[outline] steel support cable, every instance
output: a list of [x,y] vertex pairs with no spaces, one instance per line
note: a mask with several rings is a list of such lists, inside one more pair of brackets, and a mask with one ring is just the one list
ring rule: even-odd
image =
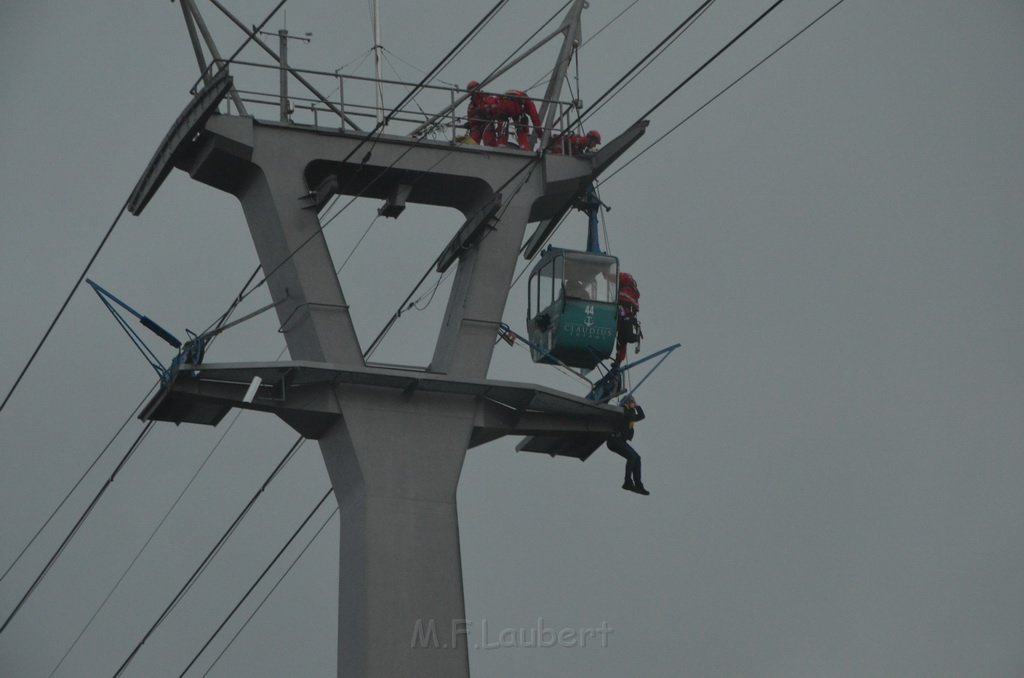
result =
[[598,186],[602,185],[611,179],[626,168],[688,121],[694,117],[762,65],[841,5],[846,0],[838,0],[815,19],[806,25],[799,31],[731,82],[711,98],[649,144],[601,181]]
[[232,63],[246,46],[255,39],[258,34],[283,6],[288,0],[281,0],[277,4],[258,26],[254,26],[252,31],[248,33],[246,38],[242,43],[232,54],[226,61],[226,65]]
[[[4,409],[50,335],[127,209],[129,199],[126,199],[77,279],[59,309],[0,405],[0,413]],[[149,422],[116,468],[114,472],[92,501],[27,591],[0,628],[0,633],[3,632],[45,576],[105,491],[113,481],[114,477],[148,434],[153,422]],[[10,565],[0,577],[0,582],[8,574],[68,500],[84,479],[138,411],[138,407],[130,415],[81,476]],[[282,0],[261,25],[265,25],[286,0]],[[232,61],[248,42],[248,40],[231,56]]]
[[93,460],[56,507],[50,514],[19,553],[14,560],[0,576],[0,583],[7,576],[50,523],[56,515],[66,503],[88,475],[136,415],[156,388],[156,384],[154,384],[136,407],[105,445],[100,452]]
[[95,496],[38,575],[0,627],[0,635],[5,630],[50,570],[67,545],[74,536],[124,466],[147,436],[152,429],[154,421],[146,424],[115,468],[110,476]]
[[733,45],[782,4],[786,0],[776,0],[773,4],[714,54],[692,73],[664,96],[653,106],[638,118],[637,122],[645,120],[655,111],[663,105],[683,87],[691,81]]
[[244,284],[239,292],[229,306],[227,310],[205,329],[200,335],[204,335],[210,332],[217,331],[227,322],[231,315],[237,307],[245,298],[244,294],[246,289],[252,282],[261,269],[261,265],[257,265],[253,272]]
[[[403,313],[411,307],[407,305],[425,281],[445,253],[441,251],[428,267],[426,271],[400,305],[398,309],[392,316],[376,337],[364,354],[364,361],[374,352]],[[544,155],[542,151],[535,159],[521,168],[502,184],[494,193],[499,193],[522,173],[528,169],[530,170],[526,177],[519,184],[502,209],[502,214],[507,210],[513,198],[522,188],[529,179],[535,169],[539,166]]]
[[49,674],[49,678],[54,676],[91,626],[102,610],[150,544],[200,474],[240,417],[242,410],[238,410],[235,415],[222,434],[171,505],[112,587],[53,669]]
[[[249,615],[243,625],[239,628],[204,673],[203,676],[205,678],[234,641],[248,625],[253,618],[259,611],[270,596],[278,587],[326,527],[330,520],[338,513],[339,509],[337,505],[332,512],[322,524],[299,553],[286,570],[282,574],[274,585],[267,593],[256,608]],[[327,493],[333,492],[333,488]]]
[[[269,563],[213,632],[181,673],[179,678],[183,677],[196,662],[258,586],[316,514],[334,491],[332,486],[327,491]],[[332,512],[317,531],[278,581],[278,584],[313,542],[338,510],[337,505]],[[236,634],[224,649],[230,646],[237,634]],[[262,601],[253,614],[262,606]],[[239,629],[239,634],[248,621]],[[276,583],[270,593],[277,587]],[[223,654],[222,650],[217,659]]]
[[[626,8],[622,10],[593,34],[583,41],[576,49],[577,52],[583,48],[623,16],[628,11],[634,6],[639,3],[639,0],[633,0]],[[544,79],[550,76],[554,69],[550,69],[537,78],[525,91],[529,92],[536,88],[542,83]],[[577,71],[578,69],[578,58],[577,60]]]
[[[582,130],[582,123],[605,104],[617,95],[657,59],[670,46],[698,20],[716,0],[704,0],[706,1],[677,26],[617,81],[602,94],[587,110],[584,114],[577,114]],[[565,118],[569,111],[563,111],[554,122],[556,126]]]
[[[442,283],[449,278],[451,274],[456,269],[449,269],[440,276],[435,284],[430,289],[411,301],[412,307],[421,312],[429,307],[436,295]],[[422,307],[420,304],[426,297],[426,301]]]
[[592,35],[583,42],[580,46],[581,48],[598,36],[609,27],[617,21],[628,11],[640,1],[638,0],[634,0]]
[[613,92],[637,70],[645,67],[645,63],[655,55],[662,46],[673,40],[680,34],[694,21],[699,17],[704,10],[716,0],[704,0],[701,5],[690,14],[667,35],[603,93],[587,108],[588,112],[596,107],[605,99],[611,96]]
[[293,456],[305,439],[300,436],[235,519],[170,602],[114,674],[114,678],[120,676],[153,633],[167,617],[193,585],[198,578],[230,537],[266,488]]
[[113,221],[102,238],[100,243],[94,251],[53,319],[22,369],[0,405],[0,413],[5,407],[35,359],[85,278],[96,259],[125,212],[129,201],[126,199]]
[[625,75],[603,94],[600,100],[595,102],[587,111],[584,118],[589,119],[616,97],[659,58],[701,18],[710,8],[716,0],[712,0],[699,8],[690,18],[682,29],[665,39],[642,59],[631,71]]

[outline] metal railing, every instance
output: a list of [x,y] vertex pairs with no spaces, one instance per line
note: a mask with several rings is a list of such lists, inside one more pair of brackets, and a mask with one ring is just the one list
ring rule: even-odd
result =
[[[245,104],[244,113],[261,119],[336,131],[370,131],[384,118],[384,133],[456,142],[467,134],[468,128],[465,112],[470,93],[462,88],[414,83],[342,74],[338,72],[301,69],[237,60],[230,63],[237,99]],[[564,134],[569,128],[575,108],[572,102],[551,101],[556,111],[556,128],[551,130],[552,135]],[[231,97],[220,105],[230,112],[238,107]],[[210,67],[225,68],[227,63],[220,61]],[[376,101],[383,100],[385,110],[379,111]],[[541,99],[533,99],[538,108],[545,102]],[[296,85],[295,91],[289,91],[289,83]],[[201,83],[197,83],[192,93],[198,92]],[[393,108],[406,101],[399,110]],[[501,92],[483,92],[497,95]]]

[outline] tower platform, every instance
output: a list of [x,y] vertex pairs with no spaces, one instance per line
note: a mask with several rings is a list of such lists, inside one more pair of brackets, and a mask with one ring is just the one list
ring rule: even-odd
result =
[[400,394],[414,408],[418,394],[442,394],[458,398],[472,398],[477,402],[470,448],[507,435],[531,436],[516,449],[584,460],[625,422],[621,409],[535,384],[459,378],[409,368],[381,367],[356,368],[306,361],[282,362],[182,365],[165,387],[152,398],[140,414],[140,419],[216,426],[233,407],[269,412],[277,415],[305,438],[320,439],[343,415],[341,392],[382,391]]

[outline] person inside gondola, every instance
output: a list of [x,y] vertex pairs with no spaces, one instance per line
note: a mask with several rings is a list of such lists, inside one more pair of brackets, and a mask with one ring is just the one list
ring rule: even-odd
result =
[[591,298],[586,285],[582,280],[567,280],[565,283],[565,292],[567,297],[586,300]]
[[641,479],[641,457],[629,443],[634,438],[634,423],[645,418],[645,413],[630,394],[622,403],[625,419],[622,429],[611,434],[607,439],[606,444],[609,449],[625,459],[625,479],[622,489],[644,495],[651,494],[644,486]]

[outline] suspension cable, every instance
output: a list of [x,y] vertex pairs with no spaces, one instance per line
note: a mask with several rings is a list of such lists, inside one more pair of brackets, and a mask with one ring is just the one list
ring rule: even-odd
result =
[[41,525],[0,577],[0,583],[16,565],[74,493],[92,470],[136,415],[156,388],[158,384],[154,384],[128,417],[124,421],[98,454],[89,465],[55,508]]
[[115,672],[114,678],[118,678],[123,672],[145,643],[176,606],[199,577],[235,530],[270,483],[293,457],[298,448],[303,444],[304,438],[300,436],[285,455],[214,546],[208,553],[157,619],[150,627],[129,655]]
[[706,8],[710,6],[715,0],[704,0],[701,5],[690,14],[653,48],[603,93],[588,107],[587,111],[593,110],[605,99],[612,95],[615,90],[635,72],[644,67],[645,63],[652,59],[661,47],[686,30],[688,26],[696,20]]
[[656,61],[702,17],[710,8],[716,0],[711,0],[700,7],[681,25],[646,55],[626,74],[621,77],[613,86],[606,90],[605,94],[588,109],[585,118],[590,118],[617,96]]
[[129,448],[112,473],[74,525],[16,605],[0,628],[0,635],[5,630],[46,575],[103,495],[113,482],[120,471],[152,430],[154,422],[150,421],[144,427]]
[[83,281],[117,225],[127,208],[128,201],[127,198],[107,230],[77,279],[46,330],[17,377],[0,405],[0,413],[5,407],[37,356]]
[[[181,673],[179,678],[183,677],[195,663],[233,616],[244,603],[306,526],[323,505],[333,492],[333,487],[330,487],[316,505],[297,528],[236,604],[212,633]],[[332,512],[287,569],[277,583],[285,576],[326,526],[327,522],[339,511],[336,505]],[[229,647],[237,635],[237,632],[221,653]],[[267,596],[278,587],[276,583]],[[262,606],[262,601],[253,614]],[[239,630],[244,629],[248,621]],[[218,654],[217,660],[222,656]],[[212,669],[212,664],[208,669]]]
[[[400,305],[396,311],[378,334],[364,354],[364,359],[368,358],[377,348],[403,313],[411,307],[410,301],[445,253],[441,251],[428,267],[426,271]],[[502,209],[501,214],[507,211],[514,197],[522,188],[529,179],[533,172],[539,165],[545,154],[542,150],[535,159],[518,170],[493,192],[499,193],[525,171],[529,170],[525,178],[519,184]]]
[[644,154],[702,111],[737,84],[820,21],[846,0],[838,0],[834,4],[775,49],[731,82],[703,104],[685,117],[623,164],[599,182],[598,186],[602,185],[625,169]]
[[747,33],[751,30],[786,0],[777,0],[745,28],[721,48],[707,60],[697,69],[664,96],[658,102],[639,117],[637,122],[647,119],[651,114],[659,108],[701,72]]
[[49,674],[49,678],[54,676],[74,649],[95,620],[161,529],[222,443],[230,432],[241,415],[242,410],[238,410],[233,418],[184,487],[145,541],[84,626],[64,653],[59,661]]

